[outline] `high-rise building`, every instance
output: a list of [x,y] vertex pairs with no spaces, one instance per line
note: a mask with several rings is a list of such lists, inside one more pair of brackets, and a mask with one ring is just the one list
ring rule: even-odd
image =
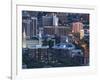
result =
[[84,29],[83,28],[83,23],[79,22],[73,22],[72,25],[72,32],[74,33],[78,33],[79,32],[80,34],[80,30]]
[[43,25],[44,30],[44,34],[52,35],[56,34],[60,36],[65,35],[68,33],[67,27],[63,26],[58,26],[58,22],[59,20],[56,14],[52,14],[52,15],[47,16],[49,15],[45,16],[43,16],[43,21],[44,27]]
[[57,25],[62,26],[67,26],[68,24],[68,13],[57,13],[57,17],[59,18],[59,24]]
[[30,30],[31,34],[30,36],[32,37],[37,35],[38,31],[37,33],[37,18],[35,17],[30,18],[32,19],[31,23],[32,25]]
[[29,19],[23,19],[22,22],[22,32],[23,32],[25,28],[26,38],[30,38],[30,24],[31,20]]
[[52,15],[47,15],[42,17],[43,25],[44,26],[58,26],[58,16],[57,18],[56,14],[50,14]]
[[54,35],[55,33],[55,27],[51,26],[44,26],[43,31],[44,34],[50,35]]
[[56,26],[58,27],[50,26],[45,26],[44,29],[44,34],[52,35],[56,34],[60,36],[66,36],[68,33],[68,28],[64,26]]
[[51,16],[44,16],[43,15],[42,20],[43,27],[46,26],[53,26],[53,17]]
[[35,35],[37,35],[37,18],[36,17],[32,17],[32,18],[28,16],[27,18],[27,16],[23,16],[22,21],[22,32],[23,32],[25,28],[26,38],[29,39],[31,38]]

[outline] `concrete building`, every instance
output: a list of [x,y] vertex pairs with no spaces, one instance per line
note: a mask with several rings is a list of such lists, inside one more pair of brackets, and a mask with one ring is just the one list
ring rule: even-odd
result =
[[72,25],[72,32],[75,33],[80,33],[80,30],[84,29],[83,28],[83,23],[79,22],[73,22]]
[[32,21],[31,22],[32,26],[30,30],[31,34],[30,36],[32,37],[37,35],[38,31],[37,30],[37,18],[36,17],[32,17],[31,19]]
[[52,15],[47,16],[49,15],[45,16],[43,16],[43,22],[44,34],[52,35],[56,34],[60,36],[65,35],[66,35],[68,31],[67,28],[68,27],[62,26],[58,26],[58,23],[59,19],[56,14],[52,14]]
[[42,22],[43,20],[42,24],[43,22],[43,27],[46,26],[58,26],[58,16],[57,18],[56,14],[50,14],[52,15],[47,15],[42,17]]
[[53,26],[53,16],[42,16],[42,21],[43,27],[46,26]]
[[30,24],[31,20],[29,19],[23,19],[22,22],[22,32],[23,32],[25,28],[26,38],[30,38]]
[[44,34],[52,35],[56,34],[60,36],[66,36],[68,33],[68,28],[63,26],[53,27],[55,26],[45,26],[44,29]]
[[36,17],[24,16],[22,18],[22,32],[23,32],[25,28],[26,38],[29,39],[31,38],[35,35],[37,35],[37,18]]
[[30,52],[31,58],[32,56],[34,60],[35,59],[37,61],[41,61],[42,62],[48,60],[48,57],[47,48],[46,48],[40,47],[42,48],[37,48],[29,49],[29,54]]

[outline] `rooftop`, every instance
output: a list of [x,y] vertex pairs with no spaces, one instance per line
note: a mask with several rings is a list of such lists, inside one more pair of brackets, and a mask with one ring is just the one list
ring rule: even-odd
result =
[[54,46],[53,47],[53,48],[58,49],[66,49],[70,50],[75,49],[75,46],[71,43],[61,43],[59,44],[58,44]]

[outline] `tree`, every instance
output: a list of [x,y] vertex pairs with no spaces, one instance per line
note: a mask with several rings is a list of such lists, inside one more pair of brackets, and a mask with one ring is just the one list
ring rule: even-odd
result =
[[48,44],[48,43],[47,39],[44,39],[43,42],[43,46],[47,46]]
[[53,44],[54,46],[54,41],[50,40],[48,42],[49,48],[52,48]]

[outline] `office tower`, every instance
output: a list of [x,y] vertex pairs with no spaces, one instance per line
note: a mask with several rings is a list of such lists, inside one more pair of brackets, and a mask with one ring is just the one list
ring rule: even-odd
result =
[[31,26],[30,31],[30,37],[36,36],[38,32],[37,31],[37,18],[36,17],[32,17],[31,20],[31,24],[30,28]]
[[42,19],[43,27],[46,26],[53,26],[53,18],[50,14],[50,16],[43,16]]
[[79,22],[73,22],[72,25],[72,32],[75,33],[80,33],[80,30],[84,29],[83,28],[83,23]]
[[44,34],[50,35],[54,35],[55,33],[55,27],[51,26],[44,26],[43,30]]
[[57,17],[59,18],[59,22],[58,25],[61,26],[67,26],[68,24],[67,25],[68,21],[68,13],[57,13]]
[[31,21],[29,17],[26,17],[22,19],[22,32],[23,32],[25,28],[26,38],[30,38],[30,28],[31,26],[30,25]]
[[31,38],[35,35],[37,35],[37,18],[36,17],[32,17],[32,18],[29,16],[23,16],[22,21],[22,33],[25,28],[26,38],[29,39]]
[[44,34],[52,35],[56,34],[60,36],[66,36],[68,33],[69,32],[67,27],[63,26],[53,27],[55,26],[45,26],[44,29]]

